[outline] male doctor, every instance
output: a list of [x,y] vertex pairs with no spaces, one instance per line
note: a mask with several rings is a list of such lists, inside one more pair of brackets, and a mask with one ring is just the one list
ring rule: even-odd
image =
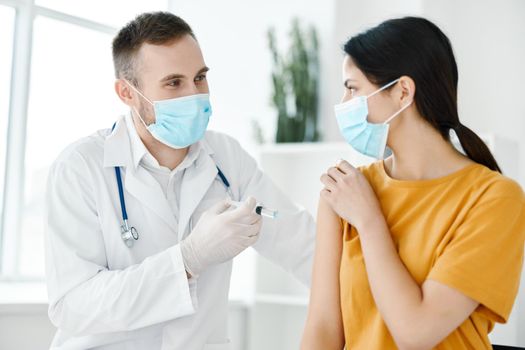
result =
[[[206,67],[201,50],[189,25],[173,13],[144,13],[122,28],[113,41],[113,56],[116,74],[115,90],[119,98],[130,107],[130,114],[117,120],[108,119],[108,127],[71,145],[58,157],[50,172],[46,197],[46,233],[49,316],[58,331],[51,345],[51,349],[103,349],[107,350],[160,349],[229,349],[227,322],[229,285],[233,258],[251,245],[262,255],[278,264],[308,285],[314,245],[314,222],[307,212],[290,202],[258,168],[254,160],[231,137],[206,130],[211,111]],[[255,198],[267,206],[279,210],[279,217],[273,220],[257,215]],[[231,201],[241,201],[241,205],[233,205]]]

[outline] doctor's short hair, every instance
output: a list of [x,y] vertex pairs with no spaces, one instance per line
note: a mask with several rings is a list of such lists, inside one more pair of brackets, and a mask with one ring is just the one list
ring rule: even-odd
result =
[[117,79],[126,79],[133,84],[138,87],[140,82],[138,80],[136,74],[138,52],[144,43],[159,45],[169,43],[186,35],[190,35],[196,39],[191,27],[181,18],[169,12],[150,12],[141,14],[121,28],[113,40],[112,45],[112,51],[115,74]]

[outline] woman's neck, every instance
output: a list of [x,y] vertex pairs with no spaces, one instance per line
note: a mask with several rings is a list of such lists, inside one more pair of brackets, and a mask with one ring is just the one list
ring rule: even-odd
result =
[[385,169],[389,175],[393,178],[401,180],[422,180],[438,178],[452,173],[459,170],[468,165],[474,162],[456,150],[452,144],[444,139],[439,132],[426,122],[419,118],[405,118],[403,127],[397,127],[395,138],[395,144],[389,145],[393,151],[393,155],[385,160]]

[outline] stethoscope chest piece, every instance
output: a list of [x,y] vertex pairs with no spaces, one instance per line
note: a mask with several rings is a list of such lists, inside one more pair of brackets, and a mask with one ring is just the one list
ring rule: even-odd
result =
[[121,237],[126,246],[130,248],[134,245],[134,241],[139,239],[139,235],[137,230],[133,226],[129,228],[127,220],[124,220],[124,224],[122,225],[121,226]]

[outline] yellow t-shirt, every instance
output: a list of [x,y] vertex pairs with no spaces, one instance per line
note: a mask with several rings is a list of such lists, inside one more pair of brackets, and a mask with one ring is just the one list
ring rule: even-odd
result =
[[[401,181],[390,178],[385,172],[382,160],[360,169],[372,186],[378,198],[400,258],[417,283],[421,285],[428,278],[451,287],[479,302],[480,306],[469,317],[434,349],[492,349],[487,335],[493,328],[495,322],[506,322],[517,294],[523,261],[525,234],[525,198],[520,186],[513,181],[479,164],[473,164],[442,178],[418,181]],[[344,223],[343,246],[340,275],[341,303],[346,346],[348,350],[396,349],[395,343],[376,306],[370,289],[358,234],[348,223]]]

